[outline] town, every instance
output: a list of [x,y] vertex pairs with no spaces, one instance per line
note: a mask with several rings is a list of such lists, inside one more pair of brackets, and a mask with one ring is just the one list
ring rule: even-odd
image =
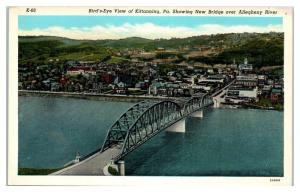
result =
[[[203,62],[191,61],[186,58],[191,58],[195,55],[200,56],[214,55],[225,49],[227,45],[217,47],[213,46],[201,45],[199,46],[186,46],[175,49],[161,47],[148,51],[141,48],[129,48],[118,50],[113,52],[111,57],[116,58],[125,58],[121,62],[115,63],[93,60],[68,60],[62,61],[58,58],[45,58],[47,64],[35,66],[28,62],[26,66],[19,66],[19,90],[33,90],[57,92],[70,92],[94,94],[142,96],[173,97],[188,97],[198,92],[205,93],[214,93],[226,86],[225,90],[219,92],[218,98],[221,104],[228,105],[242,105],[245,107],[253,107],[267,109],[283,109],[284,92],[283,65],[255,67],[246,56],[238,59],[232,57],[231,62],[226,64],[207,64]],[[188,54],[182,55],[183,51]]]

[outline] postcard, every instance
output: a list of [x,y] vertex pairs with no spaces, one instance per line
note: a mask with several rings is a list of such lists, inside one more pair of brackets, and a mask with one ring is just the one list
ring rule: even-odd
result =
[[182,185],[196,186],[217,185],[292,185],[292,157],[293,55],[293,9],[289,7],[9,7],[9,33],[8,146],[8,185],[101,185],[105,186]]

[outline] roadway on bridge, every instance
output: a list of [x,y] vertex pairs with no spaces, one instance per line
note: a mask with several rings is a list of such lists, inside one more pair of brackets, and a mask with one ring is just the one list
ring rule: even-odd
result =
[[78,163],[51,174],[52,175],[104,175],[103,170],[103,169],[106,165],[110,163],[111,159],[119,154],[121,149],[119,147],[115,146],[115,147],[110,148],[103,152],[102,153],[98,152],[90,157]]
[[226,94],[227,90],[229,87],[230,86],[235,83],[235,80],[234,80],[232,81],[227,85],[213,94],[212,95],[214,102],[215,107],[217,107],[218,108],[223,101],[224,103],[225,99],[221,97]]

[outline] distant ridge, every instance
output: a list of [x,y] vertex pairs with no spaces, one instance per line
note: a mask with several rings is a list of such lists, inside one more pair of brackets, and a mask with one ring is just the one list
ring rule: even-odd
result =
[[[163,48],[173,50],[177,50],[179,60],[185,60],[189,62],[200,62],[208,64],[227,63],[232,63],[234,58],[237,62],[242,62],[245,57],[253,64],[258,67],[266,66],[283,65],[283,51],[284,33],[278,32],[272,32],[268,33],[235,33],[219,34],[195,36],[184,38],[158,39],[153,40],[135,36],[116,40],[111,39],[99,40],[79,40],[56,36],[19,36],[20,55],[19,59],[25,64],[29,59],[39,61],[44,60],[40,57],[57,57],[61,60],[79,59],[90,60],[88,59],[105,60],[111,56],[117,56],[113,53],[126,50],[138,49],[147,52],[152,52],[158,48]],[[202,55],[198,53],[190,54],[194,51],[198,52],[208,48],[215,50],[210,54]],[[121,58],[111,57],[112,62],[118,61],[125,61],[129,58]]]

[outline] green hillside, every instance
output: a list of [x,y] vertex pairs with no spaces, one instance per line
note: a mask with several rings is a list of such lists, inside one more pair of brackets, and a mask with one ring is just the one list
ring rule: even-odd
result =
[[[126,50],[136,50],[153,51],[160,47],[173,50],[178,50],[180,59],[178,61],[186,60],[188,62],[201,62],[209,64],[223,63],[225,64],[232,63],[233,59],[241,63],[246,56],[251,64],[252,62],[255,67],[283,65],[283,46],[284,38],[283,33],[271,33],[244,33],[238,34],[232,33],[228,34],[206,35],[184,38],[160,39],[153,40],[137,37],[133,37],[116,40],[77,40],[60,37],[40,36],[19,36],[19,65],[26,65],[27,63],[40,64],[46,64],[51,60],[58,60],[62,62],[69,60],[96,61],[106,61],[109,63],[122,63],[129,58],[115,57],[113,53]],[[203,46],[213,47],[219,50],[214,54],[190,58],[185,58],[181,55],[187,54],[195,48]],[[182,51],[186,46],[189,50]]]

